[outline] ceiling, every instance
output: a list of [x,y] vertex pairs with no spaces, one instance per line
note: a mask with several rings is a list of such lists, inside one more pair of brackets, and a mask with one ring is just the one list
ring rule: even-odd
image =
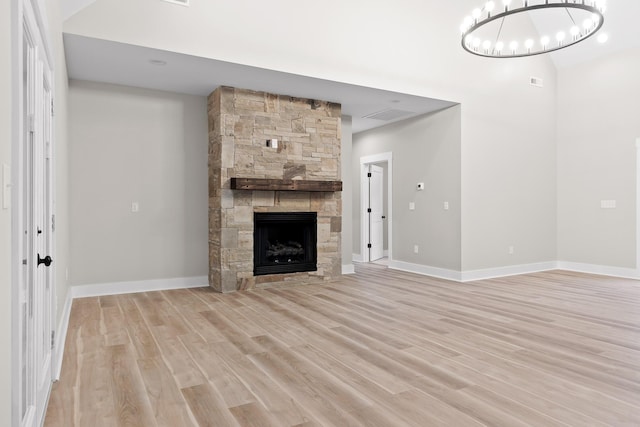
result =
[[[453,102],[410,95],[258,68],[160,50],[69,34],[64,34],[64,40],[68,71],[70,78],[206,96],[219,86],[224,85],[306,98],[325,100],[342,104],[343,114],[353,117],[353,132],[355,133],[449,107]],[[609,41],[604,44],[598,43],[594,37],[572,47],[551,54],[552,59],[558,68],[567,67],[621,50],[640,46],[640,26],[634,24],[633,18],[640,15],[640,0],[610,0],[602,32],[609,34]],[[96,0],[62,0],[63,15],[67,18]],[[531,16],[537,29],[542,34],[555,30],[555,22],[546,16]],[[467,11],[461,3],[461,19]],[[458,23],[452,23],[452,28],[456,28]]]
[[451,102],[297,75],[160,50],[68,34],[63,34],[69,78],[101,82],[204,96],[208,95],[218,86],[222,85],[340,103],[342,107],[342,114],[353,117],[353,133],[359,132],[449,107],[456,103]]

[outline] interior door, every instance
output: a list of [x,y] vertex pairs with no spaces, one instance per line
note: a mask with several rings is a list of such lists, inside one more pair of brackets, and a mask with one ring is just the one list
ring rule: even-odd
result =
[[383,225],[384,208],[383,207],[383,168],[375,165],[369,165],[369,207],[368,211],[369,215],[369,241],[370,245],[369,250],[369,261],[376,261],[384,256]]
[[43,416],[51,386],[52,374],[52,347],[53,341],[52,330],[52,257],[52,235],[53,231],[51,197],[51,125],[52,101],[50,81],[50,73],[46,70],[44,62],[39,62],[38,66],[39,70],[38,107],[40,116],[37,121],[34,174],[34,205],[35,209],[34,234],[36,252],[33,256],[33,262],[35,269],[34,299],[36,308],[35,313],[36,366],[36,398],[38,421]]
[[41,425],[52,381],[52,302],[53,280],[51,255],[53,246],[52,191],[52,161],[51,157],[52,129],[52,78],[50,68],[42,49],[42,40],[30,3],[25,1],[22,52],[22,107],[21,112],[22,128],[21,149],[22,165],[21,180],[22,268],[20,278],[19,335],[20,339],[19,356],[19,409],[20,426],[27,427]]

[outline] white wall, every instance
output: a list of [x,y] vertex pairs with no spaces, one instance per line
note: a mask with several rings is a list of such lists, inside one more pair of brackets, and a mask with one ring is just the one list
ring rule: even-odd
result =
[[[0,348],[0,425],[11,426],[11,416],[12,366],[11,362],[12,350],[12,323],[11,319],[12,313],[11,248],[11,209],[3,209],[0,200],[0,341],[4,344]],[[11,2],[3,0],[0,4],[0,170],[3,164],[11,165],[12,100],[11,79],[12,62],[11,57],[11,39],[12,23]]]
[[[206,98],[111,85],[71,81],[69,102],[70,114],[70,160],[69,164],[71,241],[70,254],[73,263],[70,273],[72,285],[77,285],[171,278],[206,276],[208,269],[207,153],[208,147]],[[139,213],[131,213],[133,201],[139,202]]]
[[[556,128],[555,69],[547,55],[504,61],[479,58],[463,51],[459,45],[458,26],[462,18],[478,5],[476,0],[449,2],[433,0],[401,0],[392,7],[386,2],[374,0],[363,7],[360,3],[328,0],[308,14],[307,5],[296,0],[276,0],[266,3],[243,0],[231,2],[193,2],[191,7],[185,8],[154,0],[99,0],[65,22],[65,30],[71,33],[178,52],[360,85],[461,102],[462,136],[462,269],[471,270],[555,260],[556,254],[556,165],[555,134]],[[531,75],[545,79],[545,88],[535,88],[529,85]],[[519,22],[519,29],[534,30],[530,22]],[[516,253],[509,255],[507,251],[513,245]],[[268,23],[274,23],[268,32],[264,30]],[[329,21],[332,29],[326,30]]]
[[[360,157],[389,152],[393,153],[393,183],[392,193],[393,213],[392,224],[393,232],[392,251],[394,260],[459,271],[461,267],[461,181],[460,158],[461,145],[460,132],[460,105],[439,112],[400,122],[354,135],[352,170],[354,178],[353,205],[354,251],[361,254],[360,230],[361,224]],[[425,182],[425,191],[416,191],[417,182]],[[448,201],[451,209],[444,211],[443,201]],[[409,202],[415,203],[415,210],[409,211]],[[419,253],[415,254],[413,250],[414,245],[419,245]]]
[[[617,53],[602,59],[565,69],[559,70],[558,114],[558,254],[561,261],[627,268],[637,268],[636,242],[636,183],[637,175],[636,154],[636,139],[640,134],[640,48]],[[601,200],[617,200],[617,209],[600,209]]]

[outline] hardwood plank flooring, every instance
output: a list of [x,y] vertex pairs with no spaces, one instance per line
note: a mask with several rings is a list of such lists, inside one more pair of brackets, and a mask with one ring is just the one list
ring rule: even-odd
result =
[[326,284],[222,294],[203,288],[79,299],[73,302],[60,381],[54,384],[45,421],[45,427],[145,426],[272,426],[276,427],[351,426],[640,426],[640,281],[556,271],[465,283],[457,283],[391,270],[376,264],[357,265],[357,274]]

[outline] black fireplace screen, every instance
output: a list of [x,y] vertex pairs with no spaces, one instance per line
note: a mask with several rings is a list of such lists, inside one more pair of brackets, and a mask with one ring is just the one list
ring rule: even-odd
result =
[[261,213],[255,212],[254,217],[254,275],[278,274],[309,271],[317,271],[317,212]]

